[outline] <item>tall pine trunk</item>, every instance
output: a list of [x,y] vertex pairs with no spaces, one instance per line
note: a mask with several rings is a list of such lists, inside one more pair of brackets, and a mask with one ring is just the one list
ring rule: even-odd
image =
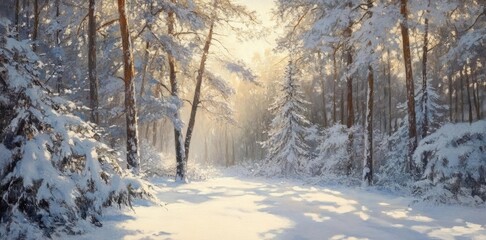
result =
[[[429,41],[428,37],[429,21],[428,17],[429,11],[428,7],[430,6],[430,0],[428,2],[424,24],[424,37],[422,51],[422,95],[421,104],[422,110],[423,120],[421,128],[421,135],[422,139],[428,135],[429,127],[429,120],[428,118],[429,114],[428,103],[429,99],[428,92],[428,85],[427,87],[428,81],[427,71],[428,51],[428,41]],[[423,169],[421,170],[425,170],[425,166],[427,166],[428,160],[428,154],[422,154],[421,158]]]
[[365,136],[365,159],[363,173],[363,179],[367,185],[372,185],[373,181],[373,110],[374,88],[374,82],[373,69],[370,63],[368,67],[368,75],[367,80],[368,84],[366,117],[365,128],[366,133]]
[[[428,40],[428,31],[429,23],[428,16],[426,16],[424,22],[424,31],[425,29],[422,51],[422,98],[421,107],[422,105],[423,122],[421,127],[422,135],[421,137],[424,138],[427,136],[428,132],[429,123],[428,114],[429,109],[428,108],[428,97],[427,74]],[[428,14],[429,10],[427,9],[426,13]],[[430,5],[430,1],[429,0],[428,5],[429,6]]]
[[126,5],[125,0],[118,0],[118,4],[119,20],[122,43],[123,51],[124,72],[125,90],[125,110],[127,134],[127,161],[129,169],[133,169],[134,173],[138,174],[140,162],[138,151],[138,142],[137,113],[135,91],[134,73],[135,75],[133,57],[129,33],[128,22],[126,12]]
[[[184,181],[186,176],[186,155],[185,151],[183,147],[183,143],[182,126],[174,125],[174,138],[176,158],[176,180],[180,181]],[[176,64],[175,59],[173,55],[169,53],[168,55],[169,65],[169,73],[171,88],[171,93],[174,98],[179,98],[179,87],[177,82],[176,73]],[[171,10],[168,14],[168,33],[172,36],[174,33],[175,17],[175,13]],[[174,117],[178,120],[180,120],[180,114],[179,110],[177,110]],[[174,2],[174,0],[171,1]]]
[[15,28],[17,33],[16,34],[16,39],[19,40],[20,38],[20,0],[15,0]]
[[466,88],[467,100],[466,98],[468,105],[468,119],[470,124],[472,123],[473,119],[472,106],[470,90],[470,81],[467,66],[468,65],[464,66],[464,71],[466,84]]
[[37,50],[38,30],[39,24],[39,13],[40,15],[38,0],[34,0],[34,23],[32,36],[33,46],[32,44],[32,49],[35,53]]
[[455,121],[453,121],[457,123],[459,118],[459,98],[458,85],[457,76],[454,82],[455,92],[454,90],[455,94]]
[[333,112],[332,116],[333,120],[333,124],[336,124],[337,118],[337,105],[336,100],[337,102],[336,95],[336,87],[338,79],[338,69],[336,57],[337,52],[337,48],[335,48],[333,52],[333,98]]
[[409,34],[408,23],[408,17],[407,0],[401,0],[401,4],[400,11],[403,18],[400,24],[401,31],[402,37],[402,44],[405,67],[406,77],[407,106],[408,110],[408,158],[407,169],[412,175],[415,169],[413,160],[412,156],[417,146],[417,138],[416,121],[414,83],[413,78],[411,58],[411,54]]
[[90,93],[90,105],[91,111],[90,120],[94,123],[99,124],[99,109],[98,92],[99,84],[97,76],[96,49],[96,30],[95,7],[95,0],[89,0],[88,25],[88,69],[89,73]]
[[[473,90],[472,88],[473,94],[474,104],[476,111],[476,119],[479,120],[481,119],[481,107],[479,99],[479,85],[476,73],[471,73],[471,76],[473,80]],[[474,69],[476,69],[476,64]]]
[[140,92],[140,96],[143,97],[145,91],[146,79],[146,75],[149,63],[149,55],[150,43],[151,42],[147,41],[145,43],[145,48],[143,60],[143,68],[141,85]]
[[[349,158],[347,168],[347,174],[350,175],[353,162],[353,153],[354,137],[351,128],[354,124],[353,96],[353,79],[350,73],[350,69],[353,61],[352,54],[352,48],[351,43],[349,43],[351,36],[352,32],[351,25],[351,20],[349,20],[348,26],[345,31],[344,34],[348,42],[346,48],[346,75],[347,95],[346,99],[347,107],[347,122],[346,124],[349,131],[348,136],[348,143],[347,150]],[[350,1],[347,6],[352,9],[352,3]]]
[[328,124],[326,102],[325,87],[325,82],[326,78],[324,76],[324,68],[323,64],[322,55],[319,51],[318,53],[318,57],[319,61],[318,63],[319,67],[319,74],[321,85],[322,101],[323,107],[322,105],[323,113],[323,124],[324,128],[327,128]]
[[449,104],[449,118],[450,122],[453,122],[453,91],[452,78],[449,73],[447,77],[448,79],[448,86]]
[[461,122],[463,122],[465,121],[464,108],[464,78],[463,69],[461,68],[459,72],[460,74],[460,82],[459,86],[460,90],[460,106]]
[[[58,51],[56,71],[57,76],[57,80],[56,84],[57,92],[60,94],[63,90],[62,76],[64,71],[62,55]],[[59,28],[56,32],[56,46],[60,51],[61,46],[61,31]],[[60,0],[56,0],[55,4],[56,6],[56,21],[59,21],[60,15]]]
[[200,100],[201,89],[206,63],[207,58],[211,44],[212,39],[213,37],[214,21],[212,20],[203,50],[203,54],[202,54],[197,76],[196,79],[196,86],[194,94],[188,126],[185,138],[185,146],[184,144],[185,152],[185,163],[188,159],[191,140],[195,124],[195,120],[198,107]]
[[387,78],[388,98],[388,135],[390,136],[392,132],[392,97],[391,84],[391,64],[390,51],[388,47],[387,52]]
[[[368,66],[368,72],[367,81],[368,85],[367,92],[367,106],[366,110],[365,131],[365,150],[364,154],[365,156],[363,172],[363,179],[365,184],[369,186],[373,184],[373,117],[374,83],[374,79],[372,63],[370,62]],[[367,0],[368,10],[371,19],[372,13],[370,10],[372,8],[373,4],[371,0]],[[367,44],[369,48],[373,47],[370,40]],[[371,54],[373,54],[373,50],[371,48]]]

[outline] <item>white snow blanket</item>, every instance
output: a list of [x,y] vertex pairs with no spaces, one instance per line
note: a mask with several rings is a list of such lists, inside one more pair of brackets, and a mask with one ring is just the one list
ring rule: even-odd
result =
[[486,213],[485,209],[456,206],[408,206],[412,199],[384,193],[373,189],[350,188],[335,186],[330,187],[310,185],[291,180],[261,179],[223,176],[200,182],[181,184],[162,179],[154,180],[154,184],[159,186],[158,195],[161,200],[166,202],[167,206],[155,206],[139,201],[134,207],[134,211],[113,209],[104,216],[104,228],[93,228],[89,233],[75,238],[79,239],[230,239],[234,240],[267,239],[424,239],[486,239]]

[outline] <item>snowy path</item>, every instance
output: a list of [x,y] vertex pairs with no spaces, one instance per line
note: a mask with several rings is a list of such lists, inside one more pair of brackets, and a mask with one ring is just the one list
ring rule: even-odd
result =
[[154,183],[160,187],[159,198],[169,204],[165,208],[145,205],[135,206],[135,213],[128,211],[112,211],[104,217],[104,227],[79,239],[209,239],[213,240],[258,239],[412,239],[486,239],[486,209],[444,206],[438,207],[408,207],[409,199],[359,189],[309,186],[291,182],[279,182],[275,180],[242,180],[230,177],[221,177],[206,181],[180,185],[168,182]]

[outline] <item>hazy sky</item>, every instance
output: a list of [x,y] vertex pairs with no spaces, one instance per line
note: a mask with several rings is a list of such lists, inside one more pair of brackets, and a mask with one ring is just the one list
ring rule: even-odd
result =
[[251,62],[253,55],[258,52],[262,54],[265,49],[270,48],[274,48],[275,44],[275,38],[277,35],[277,33],[272,31],[276,29],[275,28],[274,23],[272,19],[272,15],[271,11],[274,6],[274,0],[237,0],[235,1],[247,6],[250,9],[256,11],[261,22],[262,22],[263,26],[268,27],[268,31],[269,35],[262,39],[251,40],[246,42],[242,42],[236,41],[234,37],[229,36],[226,40],[228,48],[231,52],[234,57],[243,59],[248,62]]

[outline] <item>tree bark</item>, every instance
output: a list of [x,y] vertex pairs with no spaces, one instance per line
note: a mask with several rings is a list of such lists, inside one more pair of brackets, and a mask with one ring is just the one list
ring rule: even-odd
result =
[[15,21],[16,35],[16,39],[19,40],[20,38],[20,20],[19,22],[20,16],[20,0],[15,0]]
[[366,130],[365,139],[365,159],[363,173],[363,179],[367,185],[372,185],[373,181],[373,109],[374,87],[374,82],[373,69],[370,64],[368,67],[368,75],[367,80],[368,84],[367,107],[366,113],[365,132]]
[[[351,30],[352,24],[350,19],[348,25],[344,33],[344,34],[348,42],[346,48],[346,71],[347,91],[347,95],[346,99],[347,105],[347,122],[346,124],[349,131],[354,123],[353,97],[353,79],[350,73],[350,69],[353,61],[352,54],[352,48],[351,43],[349,43],[352,33],[352,28]],[[348,134],[348,144],[347,148],[349,159],[348,158],[347,174],[350,175],[353,162],[353,151],[354,139],[353,135],[350,130]],[[350,1],[347,6],[352,9],[352,3]]]
[[[365,156],[363,172],[363,179],[365,183],[369,186],[373,184],[373,121],[374,87],[374,79],[372,63],[370,62],[368,66],[368,70],[367,83],[368,83],[367,90],[367,106],[366,110],[365,131]],[[372,8],[373,4],[371,0],[367,0],[368,9]],[[370,40],[367,45],[370,49],[372,45]],[[373,12],[369,11],[370,19]],[[373,54],[373,50],[371,48],[371,55]],[[368,34],[372,34],[371,32]]]
[[405,65],[406,77],[407,103],[408,113],[408,159],[407,170],[412,174],[415,169],[413,160],[412,156],[417,146],[417,140],[416,121],[414,85],[412,70],[411,55],[410,42],[409,38],[408,23],[408,17],[407,0],[401,0],[401,4],[400,11],[403,18],[400,24],[402,39],[404,61]]
[[36,52],[37,50],[38,31],[39,23],[39,16],[40,12],[39,9],[38,0],[34,0],[34,23],[32,37],[33,44],[32,47],[33,52]]
[[467,68],[467,64],[464,68],[464,71],[466,83],[466,88],[467,100],[466,98],[468,105],[468,119],[470,124],[471,124],[473,120],[472,105],[470,93],[470,81],[468,72]]
[[319,67],[319,74],[321,85],[322,101],[323,107],[322,105],[323,113],[323,120],[324,128],[327,128],[328,124],[327,117],[326,98],[325,91],[325,83],[324,70],[323,72],[324,67],[322,66],[323,64],[322,54],[319,52],[318,51],[318,55],[319,63],[318,61]]
[[[56,71],[57,75],[57,80],[56,84],[57,92],[60,94],[63,90],[62,76],[64,71],[62,55],[58,51],[57,62],[57,67]],[[59,28],[56,32],[56,47],[57,47],[59,51],[61,47],[61,31]],[[55,5],[56,3],[56,21],[59,21],[60,13],[60,0],[56,0]]]
[[126,4],[125,0],[118,0],[118,7],[120,28],[123,51],[124,70],[125,92],[125,109],[127,133],[127,160],[128,166],[126,167],[130,169],[132,168],[135,174],[139,174],[139,167],[140,163],[138,149],[138,142],[137,113],[135,91],[134,72],[133,56],[132,52],[127,18],[126,13]]
[[459,114],[459,99],[458,86],[457,77],[454,84],[455,88],[455,122],[458,122]]
[[[186,176],[186,164],[187,160],[186,157],[186,153],[183,147],[183,143],[182,126],[174,125],[174,138],[176,158],[176,180],[184,181]],[[171,93],[174,98],[179,98],[179,88],[176,76],[176,61],[173,55],[169,53],[168,55],[169,67],[169,75],[171,87]],[[174,35],[175,14],[172,10],[168,14],[168,31],[169,35]],[[174,117],[175,119],[180,120],[180,114],[179,110],[177,110]],[[176,1],[172,0],[173,4]]]
[[140,95],[142,98],[145,92],[146,79],[146,75],[149,63],[149,56],[150,42],[148,41],[146,41],[145,46],[145,48],[143,60],[143,68],[141,86],[140,91]]
[[449,73],[447,77],[448,79],[448,86],[449,104],[449,116],[450,122],[453,122],[453,94],[452,94],[454,89],[453,88],[452,82],[452,78]]
[[[428,134],[428,127],[429,123],[428,114],[428,102],[427,69],[427,64],[428,42],[428,31],[429,23],[428,16],[426,16],[424,22],[424,29],[425,29],[423,45],[422,50],[422,97],[421,107],[422,105],[423,122],[421,128],[422,126],[421,132],[422,130],[422,139],[426,137]],[[430,10],[426,9],[426,14],[428,14]],[[430,3],[430,0],[429,0],[428,5],[429,7]]]
[[463,122],[465,121],[464,108],[464,78],[463,69],[460,69],[459,74],[460,72],[460,82],[459,86],[460,90],[460,104],[461,118],[461,122]]
[[341,97],[340,106],[341,104],[340,109],[340,115],[341,113],[340,120],[341,124],[343,124],[344,126],[345,120],[345,105],[344,88],[341,88]]
[[[477,77],[477,73],[471,73],[471,75],[473,78],[473,91],[474,103],[476,111],[476,119],[479,120],[481,119],[481,108],[479,94],[479,85]],[[477,65],[474,65],[476,70]]]
[[[347,93],[347,128],[351,128],[354,123],[353,98],[353,79],[350,73],[350,69],[353,62],[352,51],[352,46],[350,42],[349,43],[352,33],[352,23],[350,19],[347,27],[344,32],[344,35],[348,42],[346,48],[346,71]],[[348,4],[348,8],[352,8],[352,4],[350,1]]]
[[89,0],[88,25],[88,69],[89,73],[90,93],[91,122],[99,124],[99,109],[98,92],[99,84],[97,76],[96,43],[96,30],[95,7],[95,0]]
[[[422,51],[422,95],[421,104],[422,110],[423,120],[421,128],[421,139],[425,138],[428,134],[429,128],[429,116],[428,101],[429,103],[428,88],[427,64],[428,58],[428,44],[429,38],[428,40],[429,21],[428,17],[429,11],[428,7],[430,6],[430,0],[428,2],[425,19],[424,20],[424,37]],[[428,154],[423,154],[421,157],[422,165],[423,167],[422,172],[424,171],[427,165],[428,161]]]
[[337,120],[337,112],[336,95],[336,87],[338,79],[338,70],[336,57],[337,47],[333,52],[333,124],[336,124]]
[[157,128],[158,130],[158,121],[154,121],[152,124],[153,128],[152,135],[152,144],[153,146],[157,146],[157,138],[158,136],[157,132],[158,134]]
[[391,80],[391,64],[390,51],[391,50],[387,49],[387,59],[388,71],[387,75],[388,91],[388,131],[388,135],[391,136],[392,130],[392,103]]
[[213,35],[214,22],[213,19],[210,25],[208,34],[205,42],[198,72],[196,79],[196,86],[192,103],[192,105],[185,141],[185,163],[188,159],[190,146],[192,135],[194,128],[196,115],[199,103],[200,103],[200,98],[202,82],[205,69],[206,62]]

